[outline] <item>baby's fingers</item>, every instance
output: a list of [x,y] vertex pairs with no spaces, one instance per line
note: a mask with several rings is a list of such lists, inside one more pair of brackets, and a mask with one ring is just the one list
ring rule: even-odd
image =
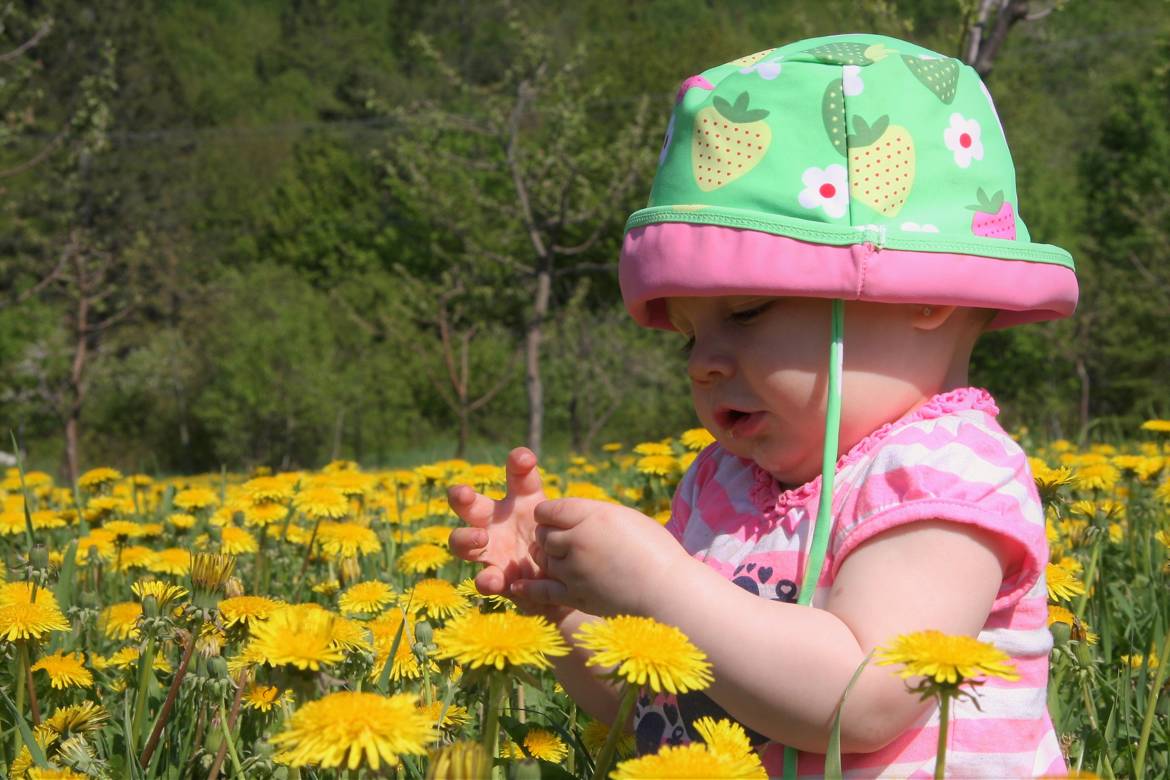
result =
[[509,496],[518,496],[542,493],[542,485],[537,465],[536,455],[530,449],[523,447],[517,447],[510,452],[505,466],[507,491]]
[[448,545],[453,554],[464,560],[475,562],[479,560],[479,556],[485,548],[488,542],[488,534],[485,529],[474,527],[466,527],[453,530],[449,537]]
[[568,606],[568,591],[565,585],[556,580],[546,578],[535,580],[518,580],[512,583],[510,590],[510,595],[536,605],[546,606],[553,605]]
[[477,492],[469,485],[459,484],[448,489],[448,502],[452,510],[468,525],[482,528],[486,526],[492,517],[495,501]]

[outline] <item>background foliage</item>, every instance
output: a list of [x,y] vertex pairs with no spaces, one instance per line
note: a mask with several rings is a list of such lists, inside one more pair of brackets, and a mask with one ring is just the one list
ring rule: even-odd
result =
[[[4,108],[0,155],[0,420],[26,443],[33,467],[67,465],[66,429],[74,420],[80,468],[100,463],[135,471],[216,471],[220,465],[313,466],[341,456],[380,466],[449,455],[497,452],[525,439],[528,410],[524,361],[514,359],[532,323],[528,302],[497,283],[507,275],[497,252],[519,263],[535,262],[525,235],[495,238],[490,231],[518,221],[516,199],[499,172],[462,162],[484,153],[470,141],[480,94],[504,107],[542,62],[556,89],[537,94],[518,136],[526,160],[539,162],[558,121],[585,141],[580,163],[599,177],[618,159],[632,180],[603,214],[566,231],[578,242],[600,225],[598,238],[553,280],[542,349],[546,448],[588,450],[610,439],[650,439],[693,426],[681,358],[670,335],[640,332],[623,313],[614,273],[622,220],[643,202],[674,89],[683,77],[737,56],[807,36],[857,31],[894,34],[956,56],[971,3],[954,0],[741,2],[587,0],[567,6],[517,0],[510,6],[449,0],[271,0],[251,3],[171,1],[83,3],[16,3],[4,17],[3,51],[14,51],[52,21],[35,45],[0,62]],[[988,335],[976,350],[973,380],[996,393],[1007,425],[1026,424],[1047,436],[1106,437],[1143,419],[1169,416],[1170,354],[1170,205],[1164,161],[1170,153],[1170,12],[1164,0],[1105,3],[1069,0],[1051,14],[1015,25],[988,79],[1016,159],[1024,217],[1035,240],[1067,247],[1077,260],[1083,299],[1074,319]],[[452,160],[443,210],[401,171],[422,143]],[[457,268],[467,291],[449,302],[450,347],[470,332],[466,354],[445,349],[437,309],[423,305],[448,283]],[[638,149],[624,132],[645,100],[649,117]],[[565,185],[563,166],[551,159],[535,190]],[[602,187],[590,177],[572,187]]]

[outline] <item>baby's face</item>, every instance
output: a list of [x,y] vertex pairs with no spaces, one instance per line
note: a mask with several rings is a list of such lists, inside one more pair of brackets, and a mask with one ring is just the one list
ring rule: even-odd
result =
[[[726,449],[739,456],[753,460],[787,486],[799,485],[820,474],[828,377],[831,305],[828,299],[728,296],[668,298],[666,311],[673,326],[692,342],[687,363],[697,417]],[[955,334],[919,328],[914,318],[921,305],[846,302],[840,453],[885,422],[896,419],[940,389],[955,351]]]

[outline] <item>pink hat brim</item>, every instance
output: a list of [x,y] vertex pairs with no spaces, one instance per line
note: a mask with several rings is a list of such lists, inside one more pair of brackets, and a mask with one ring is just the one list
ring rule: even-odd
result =
[[1075,272],[1066,266],[1038,261],[1002,259],[974,255],[878,248],[870,243],[835,245],[812,243],[781,235],[708,224],[661,222],[631,229],[625,234],[619,267],[619,280],[626,307],[640,325],[673,330],[666,317],[663,299],[674,296],[762,295],[816,297],[891,303],[924,303],[998,309],[998,314],[987,327],[993,329],[1066,317],[1075,311],[1079,290]]

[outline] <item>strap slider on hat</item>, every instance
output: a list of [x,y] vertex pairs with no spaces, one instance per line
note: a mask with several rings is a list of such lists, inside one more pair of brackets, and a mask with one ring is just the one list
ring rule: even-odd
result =
[[865,224],[856,227],[862,232],[864,242],[872,244],[878,250],[884,249],[887,238],[887,230],[885,225]]

